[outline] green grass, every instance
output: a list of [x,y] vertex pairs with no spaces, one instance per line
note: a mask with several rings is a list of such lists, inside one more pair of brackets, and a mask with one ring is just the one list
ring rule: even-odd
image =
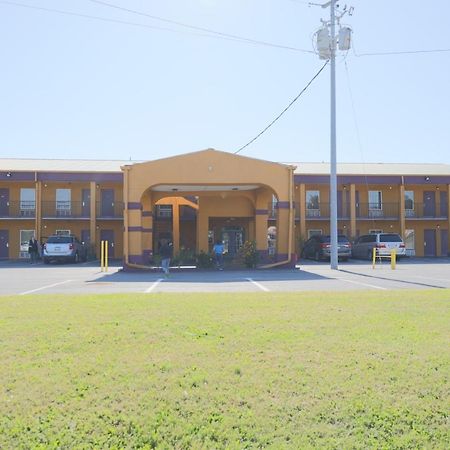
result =
[[450,292],[446,290],[417,291],[277,294],[166,294],[87,296],[29,296],[0,298],[0,449],[107,448],[265,448],[408,449],[413,448],[450,449],[449,424],[449,352]]

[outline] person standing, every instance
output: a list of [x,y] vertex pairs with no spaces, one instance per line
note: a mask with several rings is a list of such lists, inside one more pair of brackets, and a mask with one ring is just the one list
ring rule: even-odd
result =
[[168,242],[170,241],[165,241],[161,246],[159,251],[161,258],[161,266],[165,276],[168,277],[169,275],[170,260],[172,255],[172,250],[171,243]]
[[33,237],[34,238],[30,238],[29,244],[28,251],[30,255],[30,260],[31,264],[32,264],[37,262],[38,252],[38,245],[37,240]]
[[224,246],[222,242],[223,241],[218,240],[213,247],[213,251],[215,259],[217,269],[222,270],[223,270],[223,260]]

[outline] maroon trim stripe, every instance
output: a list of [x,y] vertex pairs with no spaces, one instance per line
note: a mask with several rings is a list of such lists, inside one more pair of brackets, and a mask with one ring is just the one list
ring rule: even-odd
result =
[[140,232],[142,231],[142,227],[140,226],[129,226],[128,229],[129,232]]
[[133,210],[140,210],[142,207],[141,203],[139,202],[128,202],[128,209]]

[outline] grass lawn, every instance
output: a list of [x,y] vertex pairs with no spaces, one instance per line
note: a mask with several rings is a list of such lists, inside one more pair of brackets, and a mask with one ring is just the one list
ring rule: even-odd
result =
[[450,449],[449,422],[449,382],[450,290],[402,291],[391,292],[210,294],[177,294],[0,297],[0,449],[38,448],[162,448],[265,448],[408,449],[413,448]]

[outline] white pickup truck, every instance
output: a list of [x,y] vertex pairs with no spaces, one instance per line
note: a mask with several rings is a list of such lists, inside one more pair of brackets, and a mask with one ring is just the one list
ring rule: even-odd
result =
[[86,261],[87,257],[87,249],[84,244],[79,241],[74,235],[55,235],[49,237],[47,241],[44,245],[43,254],[43,260],[44,264],[48,264],[52,261],[68,261],[75,262]]

